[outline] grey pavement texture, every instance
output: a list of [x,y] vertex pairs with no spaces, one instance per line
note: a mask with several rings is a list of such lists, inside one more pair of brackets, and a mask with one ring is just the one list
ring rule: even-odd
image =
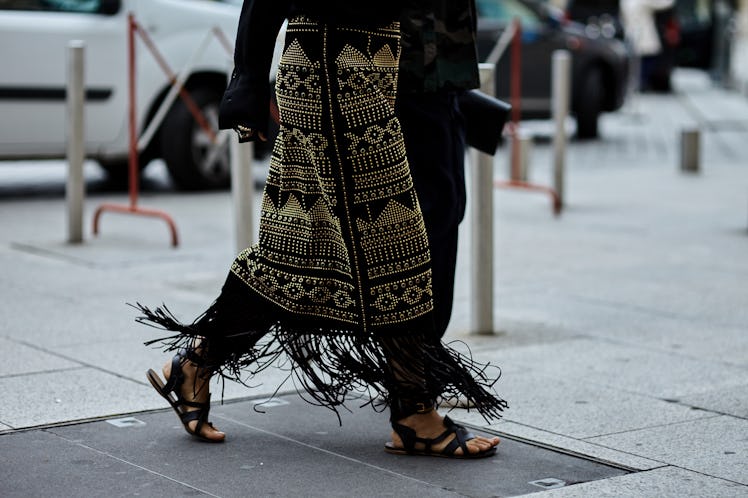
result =
[[[331,414],[290,400],[295,419],[254,413],[249,398],[270,397],[286,374],[269,369],[254,390],[228,383],[224,395],[229,404],[214,407],[216,420],[233,438],[223,446],[192,443],[146,381],[143,372],[166,361],[162,352],[141,346],[159,332],[132,323],[135,313],[125,302],[167,303],[177,316],[188,319],[200,313],[217,294],[234,253],[229,193],[184,194],[172,191],[159,163],[151,166],[140,203],[174,215],[182,239],[179,249],[171,249],[163,221],[105,213],[100,234],[81,245],[65,244],[64,167],[57,161],[0,164],[0,390],[0,496],[32,496],[50,491],[38,477],[61,480],[57,490],[95,489],[102,474],[115,494],[149,496],[214,495],[297,496],[350,495],[507,496],[533,492],[530,477],[565,479],[566,487],[540,491],[547,496],[748,496],[748,152],[748,98],[712,87],[700,72],[678,72],[673,95],[636,94],[622,111],[603,117],[601,140],[568,144],[565,211],[555,219],[546,194],[501,188],[495,191],[495,335],[469,336],[471,218],[462,225],[454,313],[447,339],[466,342],[475,356],[502,367],[497,391],[511,403],[503,420],[489,424],[474,413],[455,409],[450,416],[483,431],[505,435],[497,457],[445,479],[456,462],[395,458],[380,451],[388,435],[386,418],[369,411],[346,415],[341,429]],[[525,125],[537,137],[531,152],[531,181],[547,185],[551,182],[550,125],[539,121]],[[697,126],[701,131],[701,173],[679,172],[679,130]],[[88,163],[87,224],[100,202],[127,202],[125,195],[107,190],[95,165]],[[550,469],[608,463],[606,473],[579,478],[529,472],[532,461],[549,462]],[[238,478],[213,483],[201,465],[212,460],[245,467],[250,485]],[[105,420],[130,415],[147,423],[116,432]],[[496,156],[496,179],[506,179],[507,149]],[[335,426],[335,439],[314,439],[317,424]],[[258,454],[271,467],[293,459],[287,470],[258,471]],[[352,473],[346,483],[324,478],[338,470]],[[507,472],[507,487],[494,486],[497,467]],[[280,394],[293,392],[293,385],[285,383]],[[39,461],[46,447],[52,455]]]
[[[506,439],[502,443],[502,452],[483,460],[473,462],[393,456],[381,451],[381,428],[387,423],[387,414],[375,412],[367,407],[342,414],[342,427],[328,410],[308,406],[294,394],[273,400],[273,406],[262,407],[265,414],[254,414],[251,401],[216,406],[211,415],[214,421],[231,434],[225,444],[217,445],[196,443],[187,438],[171,412],[140,414],[128,418],[132,423],[119,427],[114,426],[120,419],[16,433],[0,438],[0,452],[15,457],[5,465],[8,472],[3,496],[39,496],[44,487],[22,476],[24,467],[32,467],[63,482],[67,496],[99,496],[113,494],[151,496],[203,495],[222,496],[430,496],[448,497],[469,496],[518,496],[542,488],[530,483],[551,478],[568,482],[583,482],[624,475],[626,471]],[[34,463],[44,446],[51,457],[41,465]]]

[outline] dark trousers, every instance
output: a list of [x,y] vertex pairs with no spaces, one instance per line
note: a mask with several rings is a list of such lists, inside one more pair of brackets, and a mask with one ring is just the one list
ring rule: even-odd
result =
[[464,176],[464,157],[465,151],[464,120],[459,111],[455,92],[437,92],[420,94],[399,94],[397,98],[397,113],[404,134],[407,157],[427,229],[432,260],[435,331],[439,339],[444,335],[451,316],[453,301],[458,234],[458,226],[464,216],[466,200]]

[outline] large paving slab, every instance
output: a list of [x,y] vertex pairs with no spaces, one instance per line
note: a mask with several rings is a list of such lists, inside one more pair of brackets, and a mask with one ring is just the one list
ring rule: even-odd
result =
[[[527,255],[513,254],[502,254],[498,260],[503,260],[509,269],[498,268],[497,282],[500,293],[496,303],[496,310],[518,312],[517,305],[537,308],[538,319],[586,324],[588,330],[613,328],[611,333],[624,339],[628,336],[626,326],[634,325],[632,332],[657,332],[656,323],[647,323],[645,319],[669,321],[676,326],[680,322],[692,329],[691,337],[715,337],[721,346],[720,333],[724,328],[740,330],[748,319],[748,312],[740,304],[746,302],[748,295],[742,276],[746,270],[734,268],[708,269],[691,268],[688,274],[692,281],[682,281],[668,276],[657,262],[662,256],[657,255],[637,261],[623,263],[614,257],[587,255],[587,261],[580,255],[564,258],[564,250],[574,251],[579,242],[571,237],[559,237],[552,240],[558,261],[544,261],[545,256],[531,258],[535,270],[521,270],[521,263],[528,260]],[[742,239],[739,250],[715,253],[714,259],[739,258],[748,246],[748,241]],[[518,288],[514,282],[535,281],[536,288]],[[586,313],[588,309],[594,314],[588,317],[581,313],[575,316],[577,306]],[[606,323],[599,320],[606,313],[613,318]],[[667,271],[682,272],[682,266]],[[631,315],[641,326],[628,320]],[[671,283],[653,282],[657,278]],[[578,273],[574,265],[580,265]]]
[[0,337],[0,351],[2,351],[2,361],[0,361],[0,378],[11,376],[17,376],[32,373],[55,371],[59,371],[74,368],[80,368],[82,364],[65,359],[55,355],[48,354],[25,344],[15,341]]
[[152,395],[151,386],[134,384],[133,381],[91,368],[66,370],[63,376],[56,372],[31,374],[20,376],[0,378],[0,392],[4,392],[4,402],[0,407],[0,420],[11,427],[20,428],[59,423],[163,407],[163,400]]
[[76,496],[80,497],[113,496],[208,496],[197,488],[172,480],[146,469],[101,453],[83,444],[69,441],[47,431],[34,431],[25,433],[0,436],[0,494],[6,498],[24,498],[34,496]]
[[22,315],[10,317],[11,325],[3,331],[5,335],[15,340],[28,344],[52,354],[62,347],[72,348],[89,344],[101,344],[103,352],[107,352],[106,346],[129,338],[134,343],[141,343],[149,337],[154,337],[153,330],[146,334],[142,327],[137,327],[134,322],[135,311],[126,305],[122,297],[116,305],[108,306],[94,299],[87,302],[70,298],[36,297],[37,306],[42,308],[41,313],[27,307],[16,306],[18,311],[23,311]]
[[[624,304],[571,296],[561,291],[550,294],[544,289],[542,307],[539,302],[539,293],[530,289],[521,289],[500,294],[497,298],[495,321],[506,336],[497,338],[497,342],[507,346],[516,346],[526,344],[538,344],[576,336],[596,337],[635,347],[688,357],[692,360],[707,361],[717,365],[726,364],[747,368],[748,340],[744,325],[731,324],[719,325],[707,317],[682,317],[654,312],[650,310],[628,307]],[[465,329],[468,322],[466,310],[465,315]]]
[[621,433],[613,435],[591,438],[592,442],[709,475],[748,485],[748,420],[726,416],[720,416],[659,427]]
[[715,362],[700,360],[673,353],[667,354],[605,340],[579,338],[566,341],[558,341],[548,345],[543,344],[497,351],[494,356],[500,356],[503,362],[532,366],[546,374],[560,379],[573,380],[604,385],[630,392],[667,399],[725,388],[743,385],[748,377],[748,368],[733,367]]
[[690,497],[695,498],[713,497],[728,498],[744,498],[748,493],[748,487],[732,482],[670,466],[662,468],[601,480],[530,494],[525,496],[536,498],[573,498],[584,497],[607,498],[639,498],[643,497],[676,498]]
[[748,419],[748,384],[731,388],[711,391],[709,392],[681,398],[681,403],[720,413]]
[[[648,459],[626,452],[599,445],[589,441],[577,439],[514,422],[508,421],[502,421],[496,424],[490,425],[491,429],[519,440],[528,442],[532,444],[553,449],[567,454],[584,456],[603,463],[608,462],[614,465],[635,470],[649,470],[665,466],[662,462]],[[468,415],[464,409],[457,409],[449,414],[453,419],[472,423],[477,426],[484,426],[472,414]]]
[[690,92],[682,97],[698,117],[702,125],[708,127],[732,126],[739,127],[748,127],[748,101],[745,96],[735,92],[726,92],[715,89],[705,89],[698,92]]
[[[647,396],[589,383],[551,376],[535,371],[514,374],[504,374],[497,385],[498,393],[509,402],[509,409],[505,414],[505,420],[537,428],[549,432],[578,439],[603,435],[715,416],[714,414],[667,402]],[[479,426],[486,424],[475,411],[460,416],[462,420]],[[478,358],[484,358],[485,352],[481,352]],[[500,421],[496,429],[502,430]]]
[[[213,445],[196,441],[185,434],[172,412],[143,413],[124,418],[13,434],[0,437],[0,455],[14,454],[3,487],[11,492],[2,496],[36,496],[48,493],[54,484],[54,495],[77,496],[99,496],[108,486],[116,490],[118,480],[131,480],[135,471],[145,471],[147,478],[139,480],[136,489],[141,495],[205,493],[216,496],[516,496],[543,488],[531,483],[552,478],[568,484],[623,475],[625,471],[507,439],[502,440],[498,454],[486,459],[470,461],[388,455],[382,449],[389,435],[387,414],[375,412],[368,407],[341,413],[342,427],[330,410],[308,405],[295,396],[275,398],[273,404],[263,407],[264,414],[254,412],[252,402],[233,403],[215,407],[211,415],[214,422],[230,434],[225,444]],[[182,490],[149,492],[162,480],[161,486],[180,484]],[[102,473],[100,482],[92,482],[90,475],[108,467],[113,471]],[[70,476],[81,473],[81,479],[53,479],[66,470]],[[38,456],[46,442],[47,461],[40,466]],[[33,443],[24,446],[26,438]]]

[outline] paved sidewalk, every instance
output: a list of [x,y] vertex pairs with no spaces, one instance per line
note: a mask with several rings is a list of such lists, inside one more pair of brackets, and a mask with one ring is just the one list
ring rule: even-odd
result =
[[[205,493],[217,496],[313,496],[378,495],[509,496],[543,489],[527,482],[557,477],[568,485],[540,492],[545,496],[748,496],[748,153],[748,98],[711,87],[697,72],[678,74],[675,95],[639,95],[621,112],[604,117],[601,141],[569,144],[566,209],[560,218],[552,217],[549,199],[542,194],[502,189],[496,191],[495,319],[500,332],[490,337],[468,336],[470,218],[463,224],[454,315],[448,337],[466,342],[476,356],[502,366],[498,390],[511,403],[504,420],[490,426],[474,414],[455,409],[450,416],[482,430],[507,435],[497,457],[470,468],[471,483],[462,482],[468,471],[454,471],[456,483],[444,478],[456,462],[388,459],[379,448],[387,436],[386,418],[368,412],[346,419],[339,430],[335,418],[282,395],[294,407],[295,426],[270,426],[294,419],[254,413],[248,396],[267,398],[285,374],[268,370],[264,384],[254,390],[227,384],[224,398],[233,402],[214,409],[235,440],[219,447],[191,443],[147,383],[142,372],[165,361],[161,353],[141,346],[155,331],[135,325],[127,302],[166,303],[179,317],[194,317],[215,297],[232,257],[230,195],[173,193],[155,170],[141,205],[164,209],[175,217],[183,241],[179,250],[170,249],[166,226],[159,221],[104,214],[101,234],[80,246],[65,245],[64,202],[59,186],[62,168],[46,163],[28,165],[48,182],[42,187],[27,184],[19,165],[0,166],[0,183],[13,181],[24,194],[0,184],[0,302],[0,391],[0,496],[68,495],[85,483],[92,497],[109,488],[123,495],[168,496]],[[678,132],[688,125],[702,129],[702,173],[689,176],[678,171]],[[211,482],[200,469],[203,455],[217,471],[238,458],[251,467],[279,445],[265,460],[278,465],[264,475],[252,467],[244,481]],[[532,181],[549,184],[551,176],[547,124],[530,125],[539,138],[532,151]],[[94,164],[88,166],[87,224],[98,203],[127,200],[100,188]],[[300,436],[307,421],[337,428],[333,441]],[[147,422],[140,432],[116,432],[106,420],[126,417]],[[506,151],[497,160],[496,177],[506,177]],[[288,457],[304,469],[287,474],[284,464]],[[332,477],[336,471],[351,472],[350,481]],[[153,485],[135,487],[139,475]],[[51,468],[41,455],[53,451]],[[317,479],[307,488],[299,488],[305,479]],[[540,466],[522,475],[533,460]],[[519,479],[505,488],[500,479]],[[198,458],[176,458],[185,452]]]

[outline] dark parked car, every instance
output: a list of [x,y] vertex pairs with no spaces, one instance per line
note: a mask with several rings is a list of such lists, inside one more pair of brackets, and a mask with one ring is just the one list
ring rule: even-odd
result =
[[[676,67],[693,67],[712,71],[716,78],[723,77],[728,63],[730,40],[732,33],[732,20],[736,7],[736,0],[676,0],[673,7],[656,12],[656,23],[663,51],[658,57],[653,69],[650,81],[642,83],[645,88],[657,91],[669,91],[672,70]],[[571,19],[593,26],[608,25],[614,27],[615,36],[623,39],[625,35],[620,19],[619,0],[568,0],[566,7],[567,16]]]
[[[615,111],[622,106],[626,92],[629,64],[629,53],[624,43],[620,40],[588,32],[585,25],[567,20],[562,13],[541,2],[526,0],[477,0],[479,14],[478,27],[479,56],[484,61],[500,36],[514,18],[520,18],[522,26],[522,68],[521,109],[523,118],[548,118],[551,114],[551,69],[552,53],[559,48],[569,50],[572,55],[572,81],[571,112],[577,119],[577,138],[594,138],[598,136],[598,120],[601,113]],[[496,96],[503,99],[509,99],[510,77],[510,49],[500,58],[497,70]]]
[[623,39],[624,33],[619,14],[619,0],[568,0],[566,3],[566,13],[569,19],[582,23],[593,29],[599,29],[601,36],[610,37],[615,37]]
[[[676,62],[678,66],[701,68],[718,72],[727,70],[730,43],[735,27],[734,18],[738,3],[734,0],[677,0],[675,7],[675,12],[680,28],[680,39],[676,54]],[[724,76],[717,73],[715,76]]]
[[[655,11],[655,23],[662,48],[662,52],[654,58],[645,80],[640,81],[640,89],[647,91],[669,92],[671,88],[671,75],[676,63],[676,52],[681,38],[680,27],[675,7]],[[626,39],[626,33],[621,20],[620,5],[619,0],[568,0],[566,7],[567,16],[571,19],[586,24],[588,30],[599,29],[602,36],[614,36],[621,39]]]

